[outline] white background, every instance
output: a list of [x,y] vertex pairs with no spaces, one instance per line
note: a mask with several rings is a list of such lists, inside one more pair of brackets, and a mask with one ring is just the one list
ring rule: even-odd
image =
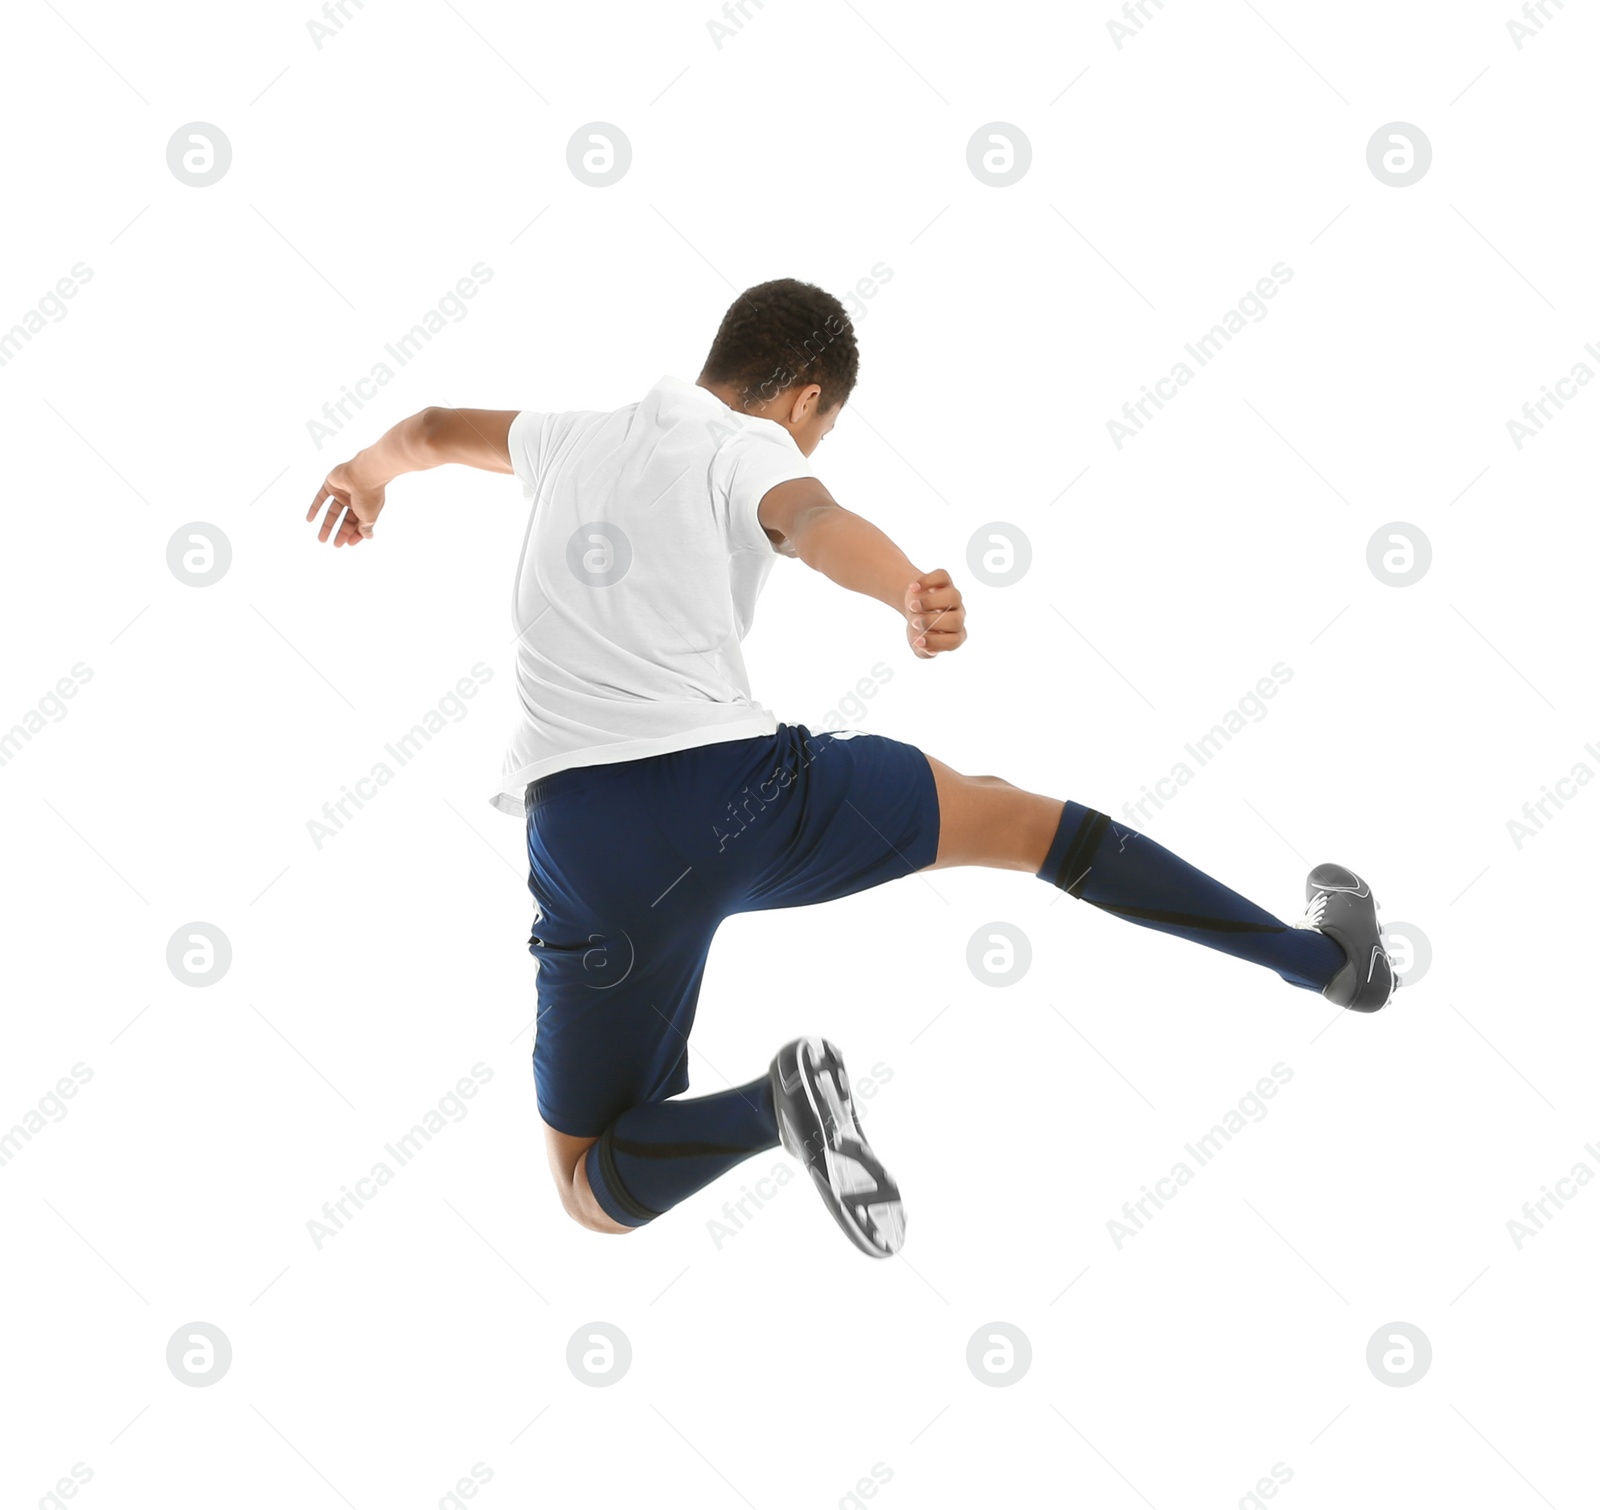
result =
[[[962,7],[772,0],[717,47],[709,1],[529,9],[492,0],[372,0],[317,47],[305,6],[19,2],[6,16],[3,329],[81,261],[93,277],[0,371],[0,446],[8,464],[0,727],[22,720],[77,663],[93,675],[0,770],[7,942],[0,1129],[22,1120],[77,1063],[93,1076],[1,1169],[4,1503],[34,1506],[79,1464],[83,1506],[436,1506],[477,1463],[493,1473],[472,1504],[835,1507],[880,1464],[875,1505],[1235,1506],[1281,1463],[1283,1506],[1592,1503],[1595,1189],[1587,1186],[1518,1250],[1506,1224],[1600,1140],[1587,944],[1599,795],[1588,785],[1518,848],[1506,825],[1600,741],[1591,674],[1594,392],[1586,388],[1518,450],[1506,424],[1600,340],[1592,291],[1595,14],[1571,5],[1518,50],[1503,5],[1171,1],[1118,48],[1106,5]],[[734,919],[717,939],[693,1045],[697,1092],[754,1077],[784,1038],[819,1031],[893,1076],[862,1110],[910,1212],[903,1261],[864,1260],[795,1180],[719,1246],[707,1222],[782,1155],[763,1156],[635,1237],[602,1240],[563,1217],[544,1168],[529,1068],[534,983],[520,826],[488,808],[512,711],[509,594],[525,504],[511,480],[446,470],[397,484],[376,540],[355,552],[317,548],[302,515],[326,468],[424,404],[609,409],[668,372],[692,378],[735,291],[786,274],[844,291],[887,266],[860,322],[861,386],[815,461],[836,495],[968,585],[972,639],[956,657],[917,663],[883,610],[780,563],[747,650],[759,696],[785,718],[821,724],[879,660],[894,673],[857,725],[1117,814],[1280,661],[1293,679],[1147,827],[1156,838],[1282,915],[1297,916],[1309,863],[1352,864],[1433,949],[1433,967],[1379,1017],[1355,1018],[1241,963],[1118,923],[1020,875],[940,873],[808,912]],[[467,713],[319,850],[306,825],[478,661],[494,673]],[[319,1251],[306,1225],[477,1062],[494,1077],[455,1123]],[[320,450],[306,425],[477,262],[493,271],[466,313]],[[1280,261],[1294,277],[1212,365],[1120,450],[1106,424]],[[1293,1073],[1268,1110],[1120,1249],[1106,1225],[1277,1063]],[[198,1320],[228,1335],[233,1366],[212,1388],[183,1388],[164,1362],[169,1336]],[[627,1333],[633,1366],[612,1388],[586,1388],[565,1365],[568,1337],[595,1320]],[[1015,587],[985,588],[966,568],[968,540],[994,520],[1026,533],[1033,566]],[[1033,1365],[1011,1388],[987,1388],[966,1367],[967,1339],[996,1320],[1027,1334]],[[967,940],[996,919],[1027,932],[1032,968],[1003,990],[968,971]],[[604,190],[568,171],[567,140],[594,120],[627,134],[633,166]],[[1367,1339],[1400,1320],[1432,1340],[1428,1375],[1395,1389],[1367,1369]],[[227,976],[198,990],[167,969],[168,938],[198,920],[231,940]],[[165,145],[195,120],[227,134],[232,168],[206,189],[177,181]],[[1398,120],[1432,141],[1430,172],[1398,189],[1368,170],[1368,138]],[[968,171],[968,139],[996,120],[1027,135],[1032,168],[1006,189]],[[197,589],[167,569],[168,539],[199,520],[232,542],[228,574]],[[1429,573],[1397,589],[1367,567],[1368,539],[1397,520],[1432,542]]]

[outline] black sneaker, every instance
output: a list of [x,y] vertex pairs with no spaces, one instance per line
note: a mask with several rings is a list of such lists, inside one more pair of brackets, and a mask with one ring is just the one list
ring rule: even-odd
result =
[[1336,1005],[1360,1012],[1376,1012],[1389,1002],[1400,983],[1382,941],[1376,903],[1369,886],[1352,871],[1332,863],[1319,865],[1311,871],[1306,883],[1307,905],[1305,916],[1294,926],[1316,929],[1328,935],[1344,949],[1347,961],[1321,993]]
[[781,1141],[785,1149],[807,1168],[824,1201],[843,1230],[862,1251],[878,1258],[898,1253],[904,1238],[904,1214],[897,1186],[867,1144],[854,1116],[848,1079],[837,1047],[819,1038],[805,1038],[787,1044],[775,1057],[769,1071]]

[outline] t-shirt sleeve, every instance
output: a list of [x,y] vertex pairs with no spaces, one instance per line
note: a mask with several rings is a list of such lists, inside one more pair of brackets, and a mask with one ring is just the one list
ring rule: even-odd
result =
[[776,424],[764,424],[758,429],[742,429],[728,440],[718,452],[713,467],[714,489],[722,515],[721,521],[730,549],[772,550],[772,545],[758,519],[759,505],[765,494],[780,483],[817,475],[786,431]]
[[513,420],[508,430],[508,448],[513,472],[522,484],[525,496],[532,498],[537,487],[541,464],[541,452],[547,416],[533,411],[520,411]]

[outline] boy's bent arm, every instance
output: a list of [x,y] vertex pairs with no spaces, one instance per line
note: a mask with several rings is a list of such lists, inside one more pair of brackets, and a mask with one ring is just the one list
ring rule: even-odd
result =
[[810,477],[781,483],[762,496],[757,518],[778,549],[794,555],[842,587],[874,598],[901,613],[907,619],[907,636],[915,653],[924,658],[957,648],[966,640],[965,611],[961,596],[945,570],[919,571],[892,540],[868,520],[838,505],[820,481]]
[[498,473],[512,473],[508,435],[517,411],[430,407],[396,424],[375,443],[330,471],[306,517],[312,521],[325,500],[330,504],[317,538],[325,543],[332,534],[335,545],[353,545],[369,537],[384,505],[387,483],[404,474],[455,462]]

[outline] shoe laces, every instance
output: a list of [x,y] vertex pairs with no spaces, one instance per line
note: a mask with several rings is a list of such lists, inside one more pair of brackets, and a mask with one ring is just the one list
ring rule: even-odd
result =
[[1328,894],[1319,890],[1309,901],[1303,916],[1291,926],[1297,928],[1315,930],[1320,930],[1328,899]]

